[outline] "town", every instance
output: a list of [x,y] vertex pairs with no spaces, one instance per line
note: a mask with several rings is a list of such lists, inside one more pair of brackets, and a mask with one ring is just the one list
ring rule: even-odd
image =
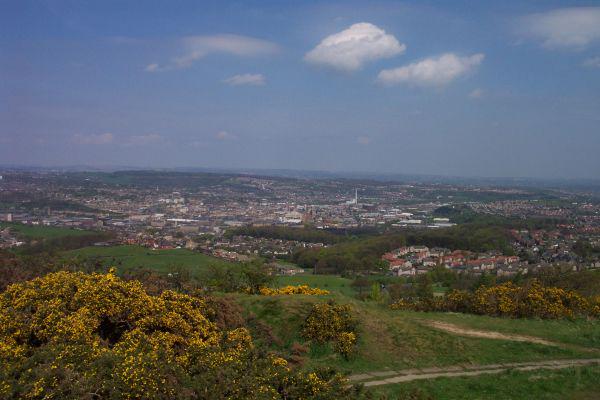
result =
[[484,252],[421,246],[403,247],[381,255],[387,266],[388,273],[399,276],[417,275],[439,265],[459,272],[490,273],[509,276],[561,263],[571,265],[575,270],[600,267],[598,257],[584,252],[586,247],[600,248],[600,203],[593,193],[582,191],[574,194],[550,189],[533,198],[533,190],[500,186],[478,187],[448,183],[393,182],[339,179],[322,179],[314,180],[239,174],[123,172],[110,173],[4,170],[0,182],[0,248],[12,248],[25,244],[13,225],[61,227],[110,233],[110,238],[90,244],[94,246],[137,245],[152,249],[186,248],[227,260],[243,262],[258,257],[273,261],[290,259],[295,250],[325,248],[334,244],[312,239],[258,236],[238,231],[244,226],[274,226],[362,234],[378,234],[389,232],[443,230],[469,221],[469,215],[545,222],[529,229],[523,227],[508,229],[510,252],[504,255],[501,248]]

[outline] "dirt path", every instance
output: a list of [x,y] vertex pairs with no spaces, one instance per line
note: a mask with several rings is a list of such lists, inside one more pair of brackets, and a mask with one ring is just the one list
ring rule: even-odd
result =
[[437,368],[438,367],[395,371],[383,371],[366,373],[349,376],[350,381],[354,383],[362,383],[366,386],[377,386],[411,381],[425,379],[431,379],[443,377],[462,377],[501,373],[509,370],[528,371],[543,369],[561,369],[589,365],[596,365],[600,364],[600,358],[590,359],[552,360],[533,362],[509,363],[466,366],[461,365]]
[[551,346],[591,353],[600,353],[599,349],[585,347],[574,344],[558,342],[548,340],[533,336],[496,332],[498,331],[487,331],[468,328],[463,327],[450,323],[432,320],[426,320],[422,322],[427,326],[454,334],[462,336],[474,337],[492,339],[522,342]]
[[532,336],[513,334],[509,334],[493,331],[485,331],[465,328],[449,323],[429,320],[424,323],[431,327],[458,335],[465,336],[483,338],[505,340],[521,342],[525,342],[560,347],[564,347],[564,344],[547,340]]

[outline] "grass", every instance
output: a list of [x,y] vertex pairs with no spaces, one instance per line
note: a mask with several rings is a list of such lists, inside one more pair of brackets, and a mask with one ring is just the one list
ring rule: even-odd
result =
[[353,280],[337,276],[329,275],[298,274],[300,275],[288,276],[279,276],[276,281],[276,286],[297,285],[307,284],[309,286],[327,290],[347,296],[353,296],[355,293],[354,289],[350,286]]
[[65,257],[81,257],[87,259],[93,259],[101,261],[104,266],[115,266],[118,270],[122,271],[141,266],[157,270],[159,272],[168,272],[175,267],[188,267],[193,274],[198,274],[207,270],[210,266],[223,267],[234,265],[232,263],[213,257],[186,249],[177,249],[153,250],[139,246],[119,246],[99,247],[93,246],[70,251],[64,253]]
[[527,400],[531,399],[542,400],[588,400],[600,398],[600,366],[590,366],[557,370],[539,370],[527,372],[513,371],[497,374],[458,378],[440,378],[432,380],[424,380],[394,385],[387,385],[374,389],[375,393],[389,399],[434,399],[438,400],[479,399],[491,400],[498,399]]
[[10,228],[10,229],[15,231],[22,236],[29,239],[52,239],[61,237],[80,236],[96,233],[92,231],[60,227],[28,225],[19,223],[14,223],[0,222],[0,229]]
[[[335,276],[309,275],[298,275],[291,277],[279,277],[277,285],[304,284],[330,290],[332,294],[325,296],[284,296],[266,297],[237,294],[236,299],[248,315],[252,315],[261,323],[249,325],[255,340],[288,359],[295,343],[303,344],[307,351],[295,360],[303,368],[327,366],[349,374],[354,373],[469,364],[473,365],[546,360],[550,359],[598,357],[598,353],[589,353],[580,347],[600,348],[600,322],[581,320],[560,320],[510,319],[454,313],[426,313],[392,310],[381,304],[359,301],[350,285],[351,280]],[[600,398],[600,366],[556,370],[541,370],[528,372],[510,371],[501,374],[459,378],[443,378],[390,385],[373,388],[376,398],[380,395],[387,399],[531,399],[564,399],[583,400]],[[330,299],[351,305],[359,322],[359,340],[355,354],[347,361],[335,352],[330,344],[317,345],[306,342],[301,336],[302,324],[312,305]],[[565,348],[513,341],[459,336],[427,326],[424,320],[435,320],[453,323],[466,328],[497,331],[512,334],[530,335],[565,344]]]
[[[242,295],[235,297],[248,314],[252,313],[268,327],[269,336],[278,338],[270,345],[273,350],[289,356],[293,342],[305,343],[300,333],[304,319],[314,303],[324,301],[331,298],[341,303],[350,303],[359,322],[359,341],[356,354],[349,360],[345,360],[334,352],[330,345],[310,346],[310,350],[304,357],[304,367],[331,366],[348,373],[379,370],[393,370],[417,367],[442,366],[461,364],[484,364],[500,362],[511,362],[566,358],[589,357],[588,353],[576,350],[528,343],[489,339],[462,337],[434,329],[422,324],[422,317],[416,313],[408,313],[390,310],[378,304],[359,301],[337,293],[327,296],[285,296],[267,297]],[[266,327],[261,326],[261,332],[253,332],[254,336],[260,338]],[[565,330],[571,321],[561,321]]]
[[494,331],[505,333],[535,336],[558,342],[574,345],[600,349],[600,321],[580,319],[574,321],[562,320],[520,319],[501,318],[457,313],[433,313],[403,312],[403,314],[416,319],[430,319],[452,323],[469,328]]

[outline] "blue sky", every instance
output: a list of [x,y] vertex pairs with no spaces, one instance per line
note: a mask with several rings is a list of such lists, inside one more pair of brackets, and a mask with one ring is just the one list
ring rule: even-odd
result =
[[258,1],[254,2],[200,1],[19,1],[0,2],[0,164],[177,167],[275,168],[478,176],[600,178],[600,2],[520,1],[372,1]]

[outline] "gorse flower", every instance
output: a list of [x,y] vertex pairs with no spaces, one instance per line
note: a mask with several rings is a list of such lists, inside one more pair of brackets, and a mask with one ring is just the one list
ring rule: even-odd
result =
[[303,326],[302,334],[305,339],[312,340],[319,343],[334,342],[336,351],[347,358],[353,353],[357,339],[356,329],[357,323],[352,315],[351,308],[347,305],[338,305],[333,300],[326,303],[315,304],[306,319]]
[[259,294],[265,296],[288,295],[327,295],[330,293],[329,291],[317,288],[312,288],[307,285],[303,285],[293,286],[289,285],[284,287],[274,289],[266,287],[259,288]]
[[523,286],[518,286],[511,282],[489,287],[483,286],[479,288],[473,293],[465,291],[453,290],[446,294],[443,298],[414,301],[399,300],[391,305],[391,309],[407,309],[421,311],[444,311],[461,312],[495,316],[503,316],[519,318],[535,317],[548,319],[567,318],[586,315],[595,316],[600,316],[600,302],[596,299],[587,299],[574,291],[555,287],[544,287],[537,279]]
[[312,375],[290,371],[285,359],[260,356],[255,350],[251,335],[245,327],[223,332],[207,317],[210,313],[203,298],[167,291],[157,296],[147,294],[139,281],[122,281],[113,273],[97,274],[58,272],[34,280],[10,286],[0,296],[0,399],[16,398],[49,399],[56,398],[193,399],[234,398],[264,399],[299,398],[301,393],[318,393],[331,400],[340,392],[344,398],[355,398],[340,375]]

